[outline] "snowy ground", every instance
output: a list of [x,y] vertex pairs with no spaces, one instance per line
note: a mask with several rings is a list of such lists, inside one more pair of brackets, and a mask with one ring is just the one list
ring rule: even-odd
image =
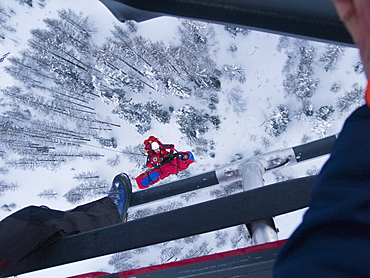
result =
[[[295,96],[287,96],[283,86],[285,77],[283,70],[287,61],[287,51],[277,51],[281,36],[253,31],[246,36],[232,36],[221,26],[215,25],[216,34],[215,59],[220,67],[225,64],[241,64],[245,71],[247,81],[243,84],[223,80],[216,112],[222,115],[220,129],[207,132],[204,138],[215,142],[215,159],[208,156],[196,156],[196,163],[190,167],[190,173],[194,175],[209,171],[232,161],[237,153],[246,158],[251,157],[258,151],[263,153],[302,144],[305,136],[312,140],[338,133],[350,110],[343,113],[335,111],[330,125],[321,126],[309,118],[294,116],[286,131],[278,137],[272,137],[265,133],[266,122],[275,108],[282,104],[289,108],[292,114],[302,105]],[[15,203],[17,209],[33,204],[38,205],[45,204],[56,209],[66,210],[72,207],[62,196],[76,184],[76,180],[72,178],[76,173],[86,171],[98,172],[103,179],[110,181],[117,172],[126,171],[133,177],[141,172],[123,157],[120,164],[114,167],[108,167],[105,160],[120,155],[120,151],[126,147],[139,144],[150,135],[158,136],[163,142],[175,144],[178,150],[191,150],[192,146],[187,143],[178,129],[174,120],[167,125],[154,123],[149,131],[142,135],[116,115],[110,113],[113,107],[100,101],[94,101],[94,107],[101,115],[109,115],[113,122],[120,124],[121,128],[114,129],[110,135],[118,139],[118,149],[102,148],[95,142],[82,147],[88,150],[93,150],[105,155],[104,160],[88,162],[75,161],[65,165],[54,171],[50,171],[40,168],[35,171],[9,169],[8,175],[0,176],[0,180],[17,183],[20,187],[15,191],[7,191],[4,195],[0,195],[0,205]],[[113,25],[120,24],[98,0],[62,1],[48,0],[45,7],[41,8],[35,4],[33,8],[13,2],[0,3],[0,5],[14,9],[14,16],[7,21],[17,32],[9,34],[0,44],[0,57],[9,52],[9,56],[17,56],[18,52],[25,48],[30,35],[30,29],[44,27],[43,18],[48,17],[56,17],[56,10],[70,8],[76,11],[81,11],[95,23],[99,31],[94,39],[97,44],[103,43]],[[316,109],[324,105],[332,105],[335,110],[338,98],[345,95],[355,83],[363,87],[366,81],[363,75],[354,71],[354,67],[359,61],[358,51],[347,47],[337,63],[335,70],[328,72],[324,71],[317,61],[313,65],[315,77],[320,80],[317,91],[310,100]],[[92,271],[103,270],[109,272],[118,271],[107,263],[111,256],[104,257],[24,275],[19,277],[64,277]],[[141,35],[154,41],[162,41],[169,43],[176,41],[176,26],[180,23],[177,18],[163,17],[138,24]],[[276,222],[280,231],[279,238],[287,238],[298,224],[304,210],[294,213],[277,217]],[[321,167],[328,157],[324,157],[295,166],[279,170],[279,174],[293,178],[307,175],[307,170]],[[142,267],[158,261],[162,249],[153,247],[143,255],[138,255],[131,260],[134,265]],[[151,94],[139,96],[144,99],[160,99],[164,105],[182,106],[186,101],[180,102],[178,98],[171,96],[164,97]],[[9,65],[6,59],[0,65],[1,89],[17,83],[3,71],[3,67]],[[54,200],[41,199],[38,195],[41,191],[50,188],[57,192],[59,197]],[[236,89],[241,93],[240,105],[230,104],[230,92]],[[195,202],[212,198],[208,189],[198,193]],[[265,175],[266,184],[276,182],[276,175],[271,172]],[[309,42],[320,53],[324,51],[326,44]],[[339,83],[341,87],[339,91],[334,93],[330,89],[334,83]],[[203,106],[194,99],[188,99],[188,104]],[[204,242],[215,235],[205,235],[198,243]],[[0,220],[12,212],[0,211]],[[228,250],[230,246],[226,245],[212,252]],[[225,231],[231,235],[239,231],[234,228]],[[163,205],[157,202],[146,206],[150,207]],[[237,51],[229,51],[232,45],[237,46]],[[181,201],[181,197],[177,197],[170,201]],[[136,208],[129,213],[134,213],[140,208]],[[172,176],[169,181],[177,179]]]

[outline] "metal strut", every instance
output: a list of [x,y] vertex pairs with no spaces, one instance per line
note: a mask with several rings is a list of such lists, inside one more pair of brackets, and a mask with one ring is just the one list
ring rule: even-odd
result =
[[[258,188],[264,186],[264,181],[263,176],[265,169],[261,160],[257,159],[252,159],[240,164],[239,168],[242,174],[242,183],[243,191],[247,191]],[[252,244],[255,245],[271,242],[277,241],[278,239],[277,231],[274,222],[275,221],[271,218],[255,221],[250,223],[246,223],[246,226],[252,239]]]

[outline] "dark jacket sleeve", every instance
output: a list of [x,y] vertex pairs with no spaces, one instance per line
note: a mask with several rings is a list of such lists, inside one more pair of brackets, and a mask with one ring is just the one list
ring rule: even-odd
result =
[[318,177],[313,193],[309,209],[305,214],[302,222],[284,247],[277,260],[273,277],[370,277],[370,132],[370,109],[364,106],[358,109],[348,118],[327,162]]
[[173,151],[172,152],[176,149],[175,148],[173,144],[163,144],[163,146],[162,144],[163,148],[169,151]]

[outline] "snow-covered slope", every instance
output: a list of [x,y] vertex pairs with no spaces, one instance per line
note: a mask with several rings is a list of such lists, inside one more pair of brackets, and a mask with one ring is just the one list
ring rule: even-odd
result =
[[[152,119],[149,130],[139,133],[137,128],[111,111],[119,106],[117,99],[104,100],[98,96],[89,103],[102,121],[109,117],[110,121],[120,126],[98,132],[98,137],[115,138],[118,148],[104,147],[92,135],[88,144],[81,144],[80,151],[95,152],[105,156],[98,160],[73,160],[52,170],[38,167],[33,170],[10,167],[7,162],[20,156],[7,149],[6,145],[0,143],[0,150],[7,153],[0,163],[3,172],[0,176],[2,184],[17,186],[16,190],[0,191],[0,220],[15,210],[31,204],[45,204],[56,209],[66,210],[77,204],[90,201],[100,197],[92,194],[72,205],[64,195],[82,182],[75,175],[89,172],[96,173],[107,189],[111,180],[116,173],[125,171],[133,178],[143,170],[145,158],[139,151],[137,155],[138,166],[126,153],[141,144],[149,135],[158,136],[164,143],[175,143],[177,150],[192,150],[197,161],[189,168],[188,175],[194,175],[211,170],[235,160],[300,144],[339,132],[344,120],[362,101],[361,96],[355,93],[366,85],[357,49],[340,47],[253,31],[225,28],[226,26],[195,23],[196,29],[208,34],[206,47],[215,68],[200,68],[196,74],[201,76],[213,71],[221,83],[220,88],[205,90],[192,88],[192,95],[187,98],[181,98],[171,93],[155,78],[150,79],[151,68],[139,68],[147,73],[146,79],[159,86],[159,91],[146,88],[137,94],[125,88],[126,97],[136,103],[157,102],[171,115],[169,123],[164,124]],[[20,57],[21,52],[29,48],[27,41],[32,38],[30,30],[37,28],[46,29],[44,18],[58,18],[58,10],[69,9],[88,17],[95,29],[91,40],[97,47],[105,44],[115,25],[125,28],[125,24],[118,22],[98,0],[63,0],[33,1],[33,7],[14,1],[3,1],[0,5],[9,30],[4,29],[0,45],[0,57],[4,58],[0,65],[0,114],[3,115],[15,107],[9,98],[3,96],[3,90],[11,86],[21,86],[25,92],[31,91],[43,95],[42,91],[28,88],[5,72],[5,67],[11,66],[9,58]],[[244,227],[235,227],[209,234],[132,251],[40,272],[28,274],[20,277],[59,277],[92,271],[103,270],[110,272],[183,259],[195,254],[201,255],[247,246],[251,243]],[[168,52],[181,44],[178,28],[182,21],[176,18],[164,17],[137,24],[137,37],[141,36],[152,46],[162,41]],[[130,211],[130,218],[138,217],[220,196],[231,188],[224,184],[218,187],[135,208]],[[203,134],[198,130],[196,141],[181,131],[180,113],[184,107],[192,107],[196,110],[219,119],[218,125],[207,122],[208,128]],[[303,164],[270,172],[265,175],[266,184],[318,172],[327,157],[323,157]],[[298,224],[302,215],[300,211],[276,218],[280,238],[287,238]],[[33,120],[53,120],[33,108],[20,104],[21,110],[30,109]],[[96,74],[94,82],[96,94],[102,94],[104,82]],[[39,196],[48,189],[56,197],[44,198]],[[160,184],[180,178],[172,176]],[[108,70],[99,64],[94,69]],[[241,190],[240,185],[235,187],[234,192]],[[204,66],[208,62],[199,57]],[[118,76],[118,72],[112,71],[113,76]]]

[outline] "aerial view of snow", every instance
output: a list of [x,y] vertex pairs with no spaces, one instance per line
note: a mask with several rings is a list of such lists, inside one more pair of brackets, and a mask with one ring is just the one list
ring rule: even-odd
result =
[[[27,205],[45,205],[62,211],[107,196],[114,175],[124,171],[130,176],[134,191],[139,191],[134,178],[147,169],[143,141],[151,135],[158,137],[164,143],[174,144],[177,151],[192,151],[196,160],[187,170],[163,180],[152,186],[157,186],[210,171],[233,162],[277,150],[295,146],[339,133],[345,120],[351,112],[364,103],[363,96],[366,80],[357,49],[228,26],[171,17],[162,17],[138,23],[133,21],[119,22],[99,0],[8,0],[0,3],[0,198],[0,220]],[[175,261],[250,246],[251,239],[244,225],[204,234],[27,274],[18,277],[64,277],[95,271],[115,272]],[[216,198],[242,192],[241,182],[219,185],[135,207],[129,210],[128,221]],[[265,173],[264,178],[266,184],[317,174],[328,157],[324,156],[294,166],[278,168]],[[275,221],[279,231],[279,239],[287,239],[301,221],[305,209],[276,217]]]

